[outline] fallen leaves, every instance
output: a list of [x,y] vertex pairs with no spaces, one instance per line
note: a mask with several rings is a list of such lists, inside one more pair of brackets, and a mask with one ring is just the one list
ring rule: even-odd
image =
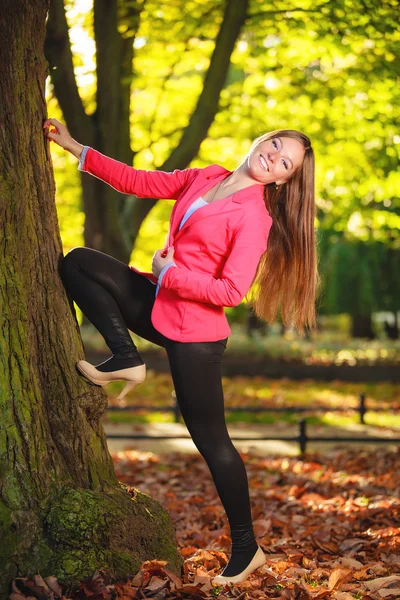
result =
[[175,524],[180,553],[185,560],[181,577],[169,570],[165,560],[145,560],[136,576],[126,581],[107,583],[100,570],[73,589],[62,592],[55,578],[15,578],[10,600],[135,600],[139,598],[153,598],[157,600],[184,599],[198,600],[206,598],[253,600],[318,600],[322,599],[347,600],[392,600],[400,596],[400,451],[390,452],[383,448],[375,450],[333,450],[323,455],[311,454],[301,459],[294,457],[261,457],[242,453],[249,481],[254,528],[257,540],[266,553],[267,562],[244,582],[238,585],[212,586],[212,577],[220,573],[229,560],[230,542],[228,523],[208,468],[202,456],[175,454],[161,456],[131,450],[114,457],[118,479],[128,485],[131,493],[138,489],[159,501],[168,511]]

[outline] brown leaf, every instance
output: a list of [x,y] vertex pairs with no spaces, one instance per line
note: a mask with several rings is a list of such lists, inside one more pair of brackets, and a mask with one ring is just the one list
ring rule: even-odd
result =
[[34,596],[37,600],[50,600],[50,592],[43,587],[35,584],[34,580],[29,578],[16,578],[15,581],[16,590],[19,590],[26,598]]
[[202,590],[201,586],[197,586],[189,584],[187,585],[183,585],[180,590],[182,593],[189,594],[191,599],[198,599],[207,598],[208,594],[208,593]]
[[282,573],[290,566],[291,566],[291,563],[285,560],[280,560],[276,562],[275,562],[273,566],[276,571],[281,574]]
[[155,596],[151,596],[155,599],[153,600],[164,600],[166,597],[168,593],[168,589],[166,588],[164,588],[157,592]]
[[386,587],[386,585],[396,581],[400,583],[400,576],[398,575],[393,575],[391,576],[378,578],[373,580],[367,581],[364,582],[364,584],[368,589],[372,591],[376,591],[383,587]]
[[54,594],[40,574],[37,574],[33,576],[34,583],[38,586],[43,587],[49,597],[53,597],[55,595]]
[[374,564],[370,565],[369,569],[372,574],[384,576],[388,573],[388,567],[383,564],[385,563],[379,562]]
[[152,560],[147,560],[143,562],[142,567],[147,570],[151,571],[155,570],[159,570],[167,564],[168,564],[168,561],[164,560],[158,560],[154,559]]
[[255,535],[257,538],[265,536],[267,532],[271,529],[271,519],[258,519],[254,521],[253,522]]
[[286,588],[282,590],[281,589],[280,597],[279,595],[278,600],[294,600],[295,597],[294,592],[292,589]]
[[302,566],[308,569],[312,569],[316,567],[316,563],[315,559],[309,559],[307,556],[303,556],[301,562]]
[[209,551],[205,550],[198,550],[191,558],[190,560],[194,562],[212,561],[214,560],[214,556]]
[[305,575],[307,574],[308,570],[304,568],[293,566],[285,570],[285,576],[293,577]]
[[[13,579],[12,584],[12,589],[13,593],[20,595],[24,596],[23,595],[22,591],[18,588],[17,584],[16,579]],[[19,582],[20,581],[23,579],[27,579],[25,578],[19,578]]]
[[123,598],[127,600],[130,598],[136,598],[136,589],[135,589],[130,585],[124,582],[116,582],[114,586],[118,598]]
[[309,594],[313,595],[317,593],[321,590],[321,586],[319,586],[319,588],[309,585],[305,580],[304,576],[301,576],[299,584],[302,586],[303,590],[307,591]]
[[105,586],[104,581],[104,577],[103,572],[96,570],[92,576],[84,579],[79,584],[80,588],[78,591],[74,592],[74,596],[78,597],[79,599],[83,600],[88,597],[92,600],[111,600],[111,593],[109,589]]
[[341,542],[339,547],[342,552],[350,552],[348,551],[356,552],[362,548],[366,543],[366,541],[362,539],[356,538],[349,538],[347,539],[346,539]]
[[308,591],[296,583],[294,585],[294,597],[298,600],[310,600],[312,597]]
[[150,581],[147,585],[145,589],[148,590],[153,590],[153,591],[157,590],[157,591],[169,584],[164,580],[156,576],[153,576]]
[[336,562],[338,562],[344,567],[352,568],[357,569],[363,568],[363,564],[357,560],[353,558],[349,557],[345,556],[347,557],[339,557]]
[[351,569],[342,569],[338,568],[333,571],[329,577],[328,584],[328,589],[331,591],[338,585],[352,578],[353,574]]
[[338,550],[337,545],[332,542],[319,540],[315,537],[312,535],[310,536],[315,545],[319,548],[331,554],[336,554]]
[[400,597],[400,587],[396,587],[398,588],[383,588],[379,590],[378,589],[378,594],[382,597],[390,597],[388,596]]
[[49,576],[44,578],[44,580],[49,588],[53,591],[56,596],[61,598],[62,596],[62,589],[56,577],[52,576]]
[[182,579],[174,573],[169,569],[165,567],[164,566],[163,571],[173,585],[171,589],[180,588],[182,585]]
[[140,587],[144,586],[144,580],[148,581],[150,577],[149,577],[148,573],[146,573],[145,569],[141,568],[138,572],[130,582],[131,585],[136,587]]
[[313,504],[320,504],[326,502],[327,498],[315,493],[306,493],[302,495],[300,499],[302,503]]
[[370,574],[368,574],[369,569],[370,571],[370,567],[368,564],[361,569],[356,571],[355,570],[353,574],[354,578],[360,581],[362,581],[366,579],[370,579]]

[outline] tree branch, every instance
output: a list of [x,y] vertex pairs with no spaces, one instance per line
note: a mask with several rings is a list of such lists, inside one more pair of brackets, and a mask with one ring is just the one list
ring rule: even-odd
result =
[[276,10],[266,11],[262,11],[248,15],[247,19],[257,19],[262,18],[268,16],[273,16],[278,14],[287,13],[297,12],[312,13],[316,13],[320,12],[320,9],[327,6],[327,3],[326,3],[312,9],[298,8],[289,8]]
[[68,33],[68,27],[63,0],[51,0],[48,18],[46,25],[46,36],[44,46],[45,56],[48,62],[55,94],[68,126],[69,131],[76,140],[84,139],[86,144],[93,144],[95,136],[91,117],[86,114],[78,89],[73,68],[73,58]]
[[227,0],[223,20],[217,37],[215,46],[204,82],[203,88],[198,100],[197,105],[178,145],[172,152],[163,165],[163,170],[169,170],[186,167],[196,155],[218,110],[218,105],[220,94],[224,86],[230,63],[230,58],[237,40],[238,36],[247,16],[248,0],[236,1],[238,0]]

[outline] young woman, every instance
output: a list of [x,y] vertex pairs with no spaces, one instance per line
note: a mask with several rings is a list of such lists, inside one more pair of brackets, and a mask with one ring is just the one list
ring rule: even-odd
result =
[[[101,385],[120,378],[128,382],[119,398],[146,378],[146,367],[128,331],[165,348],[168,356],[177,399],[182,416],[196,446],[208,465],[229,522],[232,544],[231,557],[222,574],[212,579],[214,584],[239,583],[265,562],[265,554],[254,538],[247,476],[244,464],[227,431],[224,413],[224,400],[221,379],[221,360],[231,332],[223,308],[238,305],[251,288],[258,287],[252,303],[255,314],[272,324],[281,306],[282,320],[302,333],[305,326],[315,327],[315,299],[318,280],[314,227],[314,157],[309,138],[296,130],[273,131],[257,138],[239,166],[232,172],[219,165],[166,172],[134,169],[72,139],[65,125],[52,118],[44,122],[45,135],[79,159],[78,168],[104,181],[122,193],[145,197],[176,200],[171,214],[169,231],[164,248],[156,251],[152,261],[152,272],[142,272],[94,249],[83,247],[73,248],[61,262],[60,275],[64,285],[82,311],[99,331],[113,354],[108,360],[96,366],[82,360],[77,363],[78,370],[91,382]],[[49,133],[49,125],[56,127]]]

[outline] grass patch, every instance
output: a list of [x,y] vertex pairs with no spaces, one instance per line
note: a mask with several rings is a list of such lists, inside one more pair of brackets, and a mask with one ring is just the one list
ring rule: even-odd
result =
[[[271,425],[277,423],[285,423],[289,425],[296,425],[301,418],[306,418],[308,425],[314,425],[344,428],[353,426],[359,424],[359,416],[356,414],[345,414],[329,412],[317,415],[285,412],[279,413],[253,413],[245,411],[241,411],[238,413],[231,413],[226,410],[226,422],[234,424],[262,424]],[[175,422],[173,412],[157,412],[133,411],[131,412],[110,412],[106,414],[104,418],[106,422],[126,424],[171,423]],[[365,424],[376,427],[400,429],[400,415],[382,414],[374,412],[369,412],[365,417]],[[184,423],[181,417],[180,422]]]
[[[232,334],[229,338],[225,355],[238,354],[251,358],[259,359],[260,357],[267,359],[299,362],[308,365],[400,365],[400,340],[389,340],[385,336],[381,336],[374,340],[368,340],[360,338],[353,338],[343,332],[327,331],[316,332],[310,339],[302,339],[293,331],[286,331],[283,336],[276,331],[272,331],[266,336],[255,335],[253,338],[249,338],[242,327],[232,323]],[[101,351],[109,352],[104,340],[98,331],[92,326],[81,327],[81,334],[86,348]],[[144,351],[149,350],[165,353],[164,349],[142,338],[131,332],[132,338],[139,349]]]
[[104,420],[109,423],[130,424],[130,423],[135,424],[164,423],[174,423],[174,417],[172,413],[162,412],[147,412],[137,411],[128,413],[120,412],[109,412],[104,416]]

